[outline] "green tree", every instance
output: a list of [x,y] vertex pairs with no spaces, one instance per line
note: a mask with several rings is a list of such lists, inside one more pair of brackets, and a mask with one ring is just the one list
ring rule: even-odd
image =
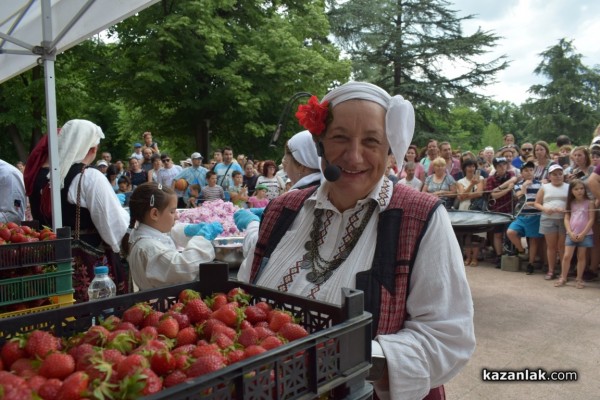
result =
[[591,138],[591,134],[600,119],[600,96],[598,91],[600,79],[597,68],[593,70],[582,63],[582,55],[576,52],[572,42],[563,38],[556,44],[540,54],[542,61],[534,70],[535,74],[543,76],[549,81],[545,84],[532,85],[529,90],[534,97],[527,100],[524,106],[530,121],[527,127],[528,136],[550,142],[554,142],[557,136],[564,134],[569,136],[573,143],[587,144]]
[[495,34],[478,30],[469,36],[463,33],[461,23],[473,16],[458,17],[456,11],[447,8],[448,3],[442,0],[349,0],[345,2],[329,0],[329,16],[335,38],[352,60],[353,73],[356,78],[378,84],[393,94],[401,94],[414,103],[417,114],[417,132],[435,132],[436,126],[429,118],[428,110],[432,109],[446,116],[454,98],[468,103],[478,98],[472,89],[484,87],[492,82],[496,73],[508,66],[503,56],[489,61],[481,61],[486,52],[496,45],[498,38]]

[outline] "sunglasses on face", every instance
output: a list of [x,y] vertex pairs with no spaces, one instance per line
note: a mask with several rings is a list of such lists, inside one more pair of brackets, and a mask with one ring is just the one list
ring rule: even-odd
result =
[[163,162],[169,162],[172,160],[170,158],[166,158],[161,161]]
[[532,148],[523,148],[520,150],[525,151],[531,151],[534,149]]

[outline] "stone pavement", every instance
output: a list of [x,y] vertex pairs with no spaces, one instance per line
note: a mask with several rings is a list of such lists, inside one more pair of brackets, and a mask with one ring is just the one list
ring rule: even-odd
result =
[[[538,269],[534,275],[528,276],[523,272],[509,272],[496,269],[489,263],[480,263],[479,267],[467,267],[467,274],[474,302],[477,346],[473,356],[465,368],[446,385],[446,395],[448,400],[517,399],[600,399],[600,282],[587,282],[585,289],[576,290],[574,279],[569,281],[565,287],[554,288],[554,280],[546,282]],[[578,382],[483,382],[482,377],[482,368],[493,370],[534,370],[541,368],[549,372],[573,370],[578,372]]]

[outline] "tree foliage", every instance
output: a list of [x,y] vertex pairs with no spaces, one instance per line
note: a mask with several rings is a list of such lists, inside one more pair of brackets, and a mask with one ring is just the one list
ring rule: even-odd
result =
[[597,69],[592,69],[583,65],[581,60],[582,56],[576,52],[572,42],[563,38],[556,44],[540,54],[542,60],[534,71],[535,74],[543,76],[548,80],[546,84],[532,85],[529,90],[535,97],[528,99],[523,109],[528,113],[529,122],[526,129],[529,137],[554,142],[557,136],[564,134],[570,137],[574,143],[588,143],[591,138],[591,134],[600,118],[600,100],[599,89],[600,76]]
[[[461,23],[473,16],[458,17],[455,10],[448,9],[449,3],[443,0],[353,0],[341,2],[331,0],[329,15],[333,34],[352,61],[353,73],[356,79],[368,81],[379,85],[394,94],[402,94],[416,106],[418,129],[430,133],[438,127],[428,118],[430,109],[442,115],[447,114],[452,105],[451,100],[471,101],[479,97],[472,90],[477,87],[483,87],[494,81],[494,75],[508,65],[503,56],[489,61],[480,61],[488,50],[495,46],[498,38],[495,34],[479,30],[467,36],[462,32]],[[447,67],[454,67],[455,75],[449,76]]]

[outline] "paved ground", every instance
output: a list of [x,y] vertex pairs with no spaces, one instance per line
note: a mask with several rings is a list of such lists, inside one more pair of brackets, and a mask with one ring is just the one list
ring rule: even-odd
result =
[[[565,287],[554,288],[554,281],[545,281],[541,272],[528,276],[521,272],[509,272],[496,269],[490,264],[480,263],[479,267],[467,267],[467,275],[474,300],[477,347],[472,359],[459,375],[445,386],[448,400],[467,399],[589,399],[600,399],[600,282],[587,283],[585,289],[578,290],[570,280]],[[542,368],[547,371],[570,370],[578,371],[578,382],[522,382],[508,383],[483,382],[482,377],[482,368],[501,370],[517,370]]]

